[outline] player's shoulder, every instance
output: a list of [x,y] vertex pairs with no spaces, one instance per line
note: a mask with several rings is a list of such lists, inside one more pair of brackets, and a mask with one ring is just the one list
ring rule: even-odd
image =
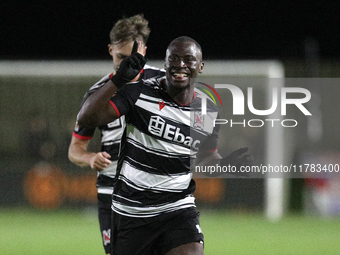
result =
[[144,69],[150,71],[148,70],[153,70],[158,71],[165,72],[165,69],[156,67],[154,66],[148,65],[150,64],[145,64]]
[[164,75],[159,77],[154,77],[147,79],[143,80],[143,84],[153,89],[160,89],[160,85],[163,79],[164,81],[165,77]]
[[218,111],[218,108],[214,100],[208,94],[196,87],[195,87],[194,91],[196,96],[197,101],[201,101],[198,103],[202,104],[201,103],[204,99],[206,103],[207,101],[207,108],[211,111]]
[[101,87],[106,83],[109,81],[113,74],[111,73],[110,73],[106,75],[100,79],[100,80],[90,87],[89,91],[90,93],[94,91],[95,91]]
[[165,75],[165,69],[163,69],[148,65],[149,64],[146,64],[143,69],[143,75],[142,79],[148,79],[154,77],[160,77]]
[[213,102],[213,101],[209,95],[200,89],[196,87],[194,89],[195,94],[196,92],[196,97],[198,98],[205,99],[209,101]]

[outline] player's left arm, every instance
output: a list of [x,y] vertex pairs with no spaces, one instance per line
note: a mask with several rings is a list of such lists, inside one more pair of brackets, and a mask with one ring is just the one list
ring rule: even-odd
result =
[[219,164],[222,158],[221,155],[215,150],[213,151],[199,151],[196,156],[196,158],[194,162],[195,166],[214,165]]

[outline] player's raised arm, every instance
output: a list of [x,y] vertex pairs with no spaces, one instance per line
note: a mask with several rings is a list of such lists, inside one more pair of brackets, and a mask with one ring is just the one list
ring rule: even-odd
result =
[[146,60],[143,55],[142,55],[137,52],[138,44],[139,43],[135,42],[130,56],[125,58],[121,63],[118,70],[114,76],[100,89],[87,98],[82,107],[78,115],[78,122],[85,127],[91,128],[103,125],[108,123],[119,117],[113,107],[109,103],[112,96],[121,88],[127,83],[134,79],[140,72],[143,68],[146,62]]

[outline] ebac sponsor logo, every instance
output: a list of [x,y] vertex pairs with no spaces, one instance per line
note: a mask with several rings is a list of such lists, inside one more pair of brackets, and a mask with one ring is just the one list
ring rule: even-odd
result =
[[149,123],[148,130],[151,134],[155,135],[174,142],[180,143],[198,150],[198,145],[200,144],[200,140],[195,140],[191,137],[190,136],[186,136],[181,132],[180,128],[173,125],[167,123],[164,119],[159,116],[151,116]]

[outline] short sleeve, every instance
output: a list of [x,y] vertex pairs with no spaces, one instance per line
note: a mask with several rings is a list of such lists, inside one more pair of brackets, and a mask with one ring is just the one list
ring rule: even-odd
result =
[[79,139],[84,140],[89,140],[93,137],[95,130],[96,129],[90,129],[80,126],[77,122],[76,124],[73,132],[73,136]]

